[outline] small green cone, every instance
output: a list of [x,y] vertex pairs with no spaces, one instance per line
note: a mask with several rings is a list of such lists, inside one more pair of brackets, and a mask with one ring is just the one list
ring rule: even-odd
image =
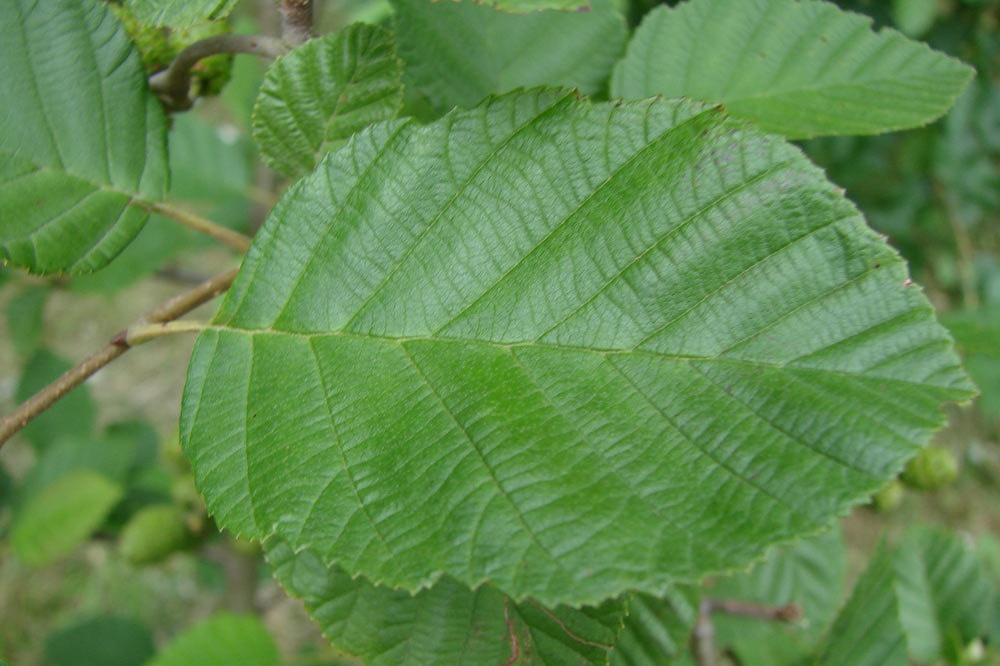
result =
[[147,564],[159,561],[185,546],[189,539],[189,534],[184,524],[182,515],[172,504],[158,504],[143,508],[131,517],[122,532],[120,542],[121,553],[132,564]]
[[916,489],[925,490],[938,490],[952,484],[958,476],[958,463],[951,451],[945,448],[936,446],[928,446],[909,462],[900,477],[906,485]]

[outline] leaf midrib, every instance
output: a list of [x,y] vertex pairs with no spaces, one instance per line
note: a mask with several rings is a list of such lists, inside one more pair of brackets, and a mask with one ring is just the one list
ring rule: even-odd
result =
[[850,378],[873,379],[921,388],[937,388],[960,392],[963,396],[971,398],[977,394],[963,387],[947,384],[929,383],[872,374],[800,365],[769,363],[764,361],[716,356],[668,353],[636,348],[618,349],[528,341],[504,343],[481,339],[426,335],[394,337],[352,332],[342,330],[322,332],[300,332],[269,328],[250,329],[225,325],[207,324],[199,330],[248,335],[269,335],[303,339],[309,341],[319,338],[340,338],[401,345],[411,342],[429,342],[479,345],[504,350],[529,349],[556,350],[597,354],[604,357],[623,356],[643,356],[664,360],[687,362],[711,362],[740,365],[765,370],[782,370],[798,372],[814,372],[826,375]]

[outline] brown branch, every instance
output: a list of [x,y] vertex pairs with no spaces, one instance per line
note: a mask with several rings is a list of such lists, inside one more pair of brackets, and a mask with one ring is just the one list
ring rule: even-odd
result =
[[520,660],[521,654],[521,650],[517,632],[509,614],[509,597],[504,596],[504,618],[507,629],[509,641],[511,646],[511,656],[499,666],[511,666]]
[[180,52],[166,69],[153,75],[149,79],[150,89],[159,96],[165,107],[170,111],[186,110],[191,108],[194,102],[190,97],[191,87],[191,70],[198,61],[213,55],[235,53],[253,54],[271,58],[276,58],[287,51],[286,45],[280,40],[268,36],[236,34],[222,34],[206,38],[190,45]]
[[312,0],[281,0],[279,7],[281,18],[281,36],[283,41],[294,48],[308,41],[313,35],[312,31],[313,19],[313,5]]
[[[37,416],[93,374],[127,351],[130,347],[125,340],[125,331],[122,331],[106,345],[37,393],[0,421],[0,446]],[[135,324],[161,323],[177,319],[202,304],[216,297],[229,288],[239,269],[233,269],[203,283],[192,289],[169,300],[140,318]]]
[[721,612],[731,615],[754,618],[769,621],[776,621],[792,623],[797,622],[803,618],[803,610],[799,604],[793,602],[782,606],[773,606],[732,599],[707,599],[702,603],[707,603],[711,612]]

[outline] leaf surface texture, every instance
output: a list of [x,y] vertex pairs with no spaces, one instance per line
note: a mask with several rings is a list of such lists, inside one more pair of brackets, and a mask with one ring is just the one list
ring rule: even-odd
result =
[[109,262],[140,231],[148,213],[130,204],[134,198],[161,199],[167,186],[166,123],[160,104],[148,89],[139,56],[123,28],[104,3],[93,0],[11,0],[0,4],[0,74],[6,89],[0,113],[0,257],[37,273],[94,271]]
[[211,510],[221,525],[257,539],[277,532],[296,551],[309,546],[327,563],[387,586],[418,590],[447,575],[473,588],[487,580],[516,601],[531,597],[544,605],[597,603],[631,589],[658,594],[674,583],[745,565],[770,545],[816,530],[884,484],[942,422],[941,401],[968,399],[974,392],[928,302],[908,280],[902,259],[866,226],[860,214],[795,147],[702,105],[673,101],[592,105],[565,91],[536,90],[498,97],[424,127],[393,120],[361,132],[286,193],[261,229],[211,328],[195,344],[182,406],[181,440]]
[[873,33],[869,17],[843,11],[832,3],[808,0],[692,0],[673,7],[659,7],[648,14],[632,39],[625,58],[617,65],[612,80],[612,96],[635,100],[657,94],[723,103],[731,115],[754,120],[762,129],[796,139],[830,134],[874,134],[923,125],[943,115],[974,74],[970,67],[890,29]]
[[391,32],[375,26],[354,23],[338,33],[311,40],[276,61],[266,75],[254,109],[253,134],[263,157],[271,166],[296,179],[312,171],[326,153],[339,146],[352,134],[370,124],[393,117],[402,105],[401,67],[395,53],[395,45]]

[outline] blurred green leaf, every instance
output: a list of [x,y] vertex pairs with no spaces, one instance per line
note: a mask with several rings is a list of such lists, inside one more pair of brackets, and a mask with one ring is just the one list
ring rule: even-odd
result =
[[610,94],[627,99],[639,99],[659,94],[723,104],[730,115],[754,121],[761,129],[795,139],[834,134],[873,134],[923,125],[945,114],[975,72],[967,65],[892,31],[872,32],[870,18],[840,10],[833,3],[810,0],[691,0],[675,7],[661,6],[648,13],[630,41],[626,57],[615,67]]
[[14,552],[21,560],[30,565],[44,565],[70,553],[91,535],[122,496],[122,488],[106,477],[92,470],[82,469],[66,474],[44,488],[16,512],[10,535],[10,542]]
[[249,615],[236,615],[228,613],[217,613],[173,638],[156,656],[146,662],[145,666],[277,666],[280,662],[277,646],[266,628],[257,617]]
[[899,620],[900,604],[894,589],[894,572],[892,555],[883,543],[878,548],[867,568],[856,584],[850,597],[831,627],[816,662],[816,666],[905,666],[908,662],[905,636]]
[[45,450],[30,469],[19,487],[17,502],[19,506],[29,501],[50,485],[67,474],[80,470],[92,470],[123,486],[136,457],[136,444],[127,438],[107,437],[92,435],[68,435],[61,438]]
[[108,438],[133,442],[134,453],[131,459],[131,469],[137,469],[156,462],[159,448],[159,434],[154,426],[147,421],[135,419],[111,423],[105,428],[104,435]]
[[[19,433],[40,450],[47,448],[62,436],[69,435],[86,436],[93,432],[96,416],[96,410],[87,385],[83,383],[38,416]],[[45,349],[40,349],[28,360],[22,372],[15,395],[16,402],[22,403],[72,367],[71,363]]]
[[901,32],[913,38],[921,37],[933,24],[938,15],[939,7],[938,0],[892,0],[892,9],[894,22]]
[[6,308],[7,326],[12,341],[18,354],[23,357],[31,356],[42,344],[43,318],[45,304],[49,293],[49,288],[45,286],[31,286],[21,290],[9,301]]
[[941,316],[942,322],[950,331],[956,340],[956,345],[963,356],[966,368],[980,390],[981,395],[976,404],[983,413],[994,420],[1000,420],[1000,305],[976,310],[952,311]]
[[660,598],[642,594],[633,594],[628,603],[624,629],[610,656],[610,666],[666,666],[689,651],[691,632],[698,615],[701,592],[697,586],[680,585],[673,588]]
[[[253,108],[264,76],[267,68],[259,58],[235,58],[232,69],[229,83],[222,90],[221,99],[244,135],[250,131]],[[256,21],[244,14],[238,14],[233,21],[233,32],[241,34],[260,34],[260,28]]]
[[775,552],[748,572],[720,579],[704,593],[714,598],[743,600],[777,607],[796,602],[802,607],[805,621],[797,626],[719,613],[715,617],[718,645],[730,647],[744,666],[772,666],[794,662],[812,653],[821,632],[835,616],[843,596],[847,564],[847,554],[839,527]]
[[263,158],[269,165],[294,179],[311,172],[326,153],[337,148],[350,136],[370,124],[394,117],[402,105],[401,69],[392,34],[383,28],[354,23],[337,33],[311,40],[277,60],[268,71],[255,106],[253,118],[253,135]]
[[71,625],[51,633],[45,638],[45,657],[49,666],[142,666],[154,653],[153,639],[147,626],[133,619],[112,615],[100,615]]
[[432,2],[428,0],[393,0],[395,34],[404,68],[404,83],[425,93],[437,108],[444,110],[456,105],[469,107],[490,94],[505,92],[521,87],[544,85],[575,87],[588,96],[601,92],[614,64],[621,55],[626,37],[625,21],[609,0],[595,0],[588,12],[545,11],[522,15],[512,14],[470,2]]
[[975,638],[985,635],[991,627],[996,588],[977,556],[956,534],[940,529],[911,529],[896,548],[894,553],[895,589],[899,599],[899,617],[906,634],[910,656],[922,662],[933,663],[945,656],[943,649],[947,637],[954,632],[961,637],[963,645]]

